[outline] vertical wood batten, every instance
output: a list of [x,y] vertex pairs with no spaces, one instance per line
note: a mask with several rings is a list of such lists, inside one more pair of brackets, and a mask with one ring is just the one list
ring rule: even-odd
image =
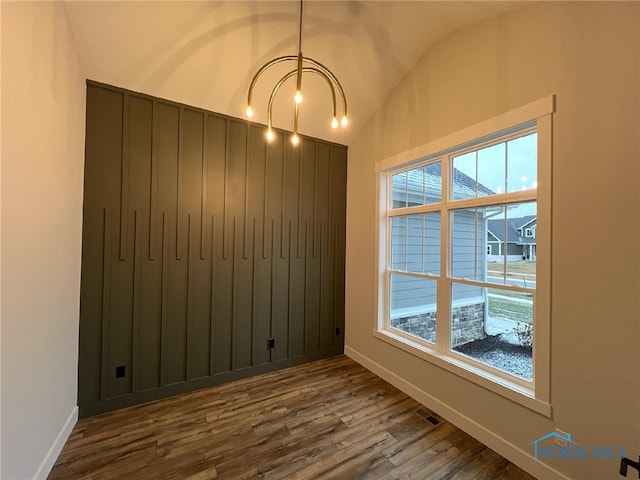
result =
[[281,215],[280,219],[281,225],[280,248],[280,258],[285,260],[284,245],[285,232],[286,212],[286,192],[287,170],[287,150],[286,146],[284,142],[284,135],[278,137],[279,139],[282,138],[282,169],[282,180],[281,207]]
[[250,300],[250,312],[249,317],[251,320],[250,357],[249,364],[254,366],[254,342],[256,334],[255,302],[256,304],[255,294],[256,290],[255,286],[256,278],[256,263],[257,259],[256,250],[256,245],[257,241],[256,236],[257,231],[256,226],[256,219],[253,217],[253,237],[252,254],[251,258],[252,262],[252,270]]
[[167,382],[166,377],[167,334],[167,314],[168,292],[168,280],[169,246],[169,228],[167,215],[163,211],[162,218],[162,248],[161,253],[162,257],[161,276],[161,338],[160,361],[160,372],[161,386],[165,386]]
[[309,238],[308,240],[309,225],[307,221],[304,224],[304,280],[303,307],[303,314],[304,318],[303,327],[304,349],[305,353],[310,350],[310,339],[308,333],[310,329],[309,326],[309,304],[308,300],[309,286],[309,263],[308,246]]
[[129,94],[125,92],[122,96],[122,134],[121,157],[121,170],[120,174],[121,178],[120,193],[120,230],[119,260],[126,261],[127,228],[128,210],[128,167],[129,153],[128,148],[129,128],[128,124],[129,114]]
[[134,235],[133,258],[133,285],[132,308],[132,345],[130,362],[131,368],[131,388],[132,392],[138,392],[138,363],[139,341],[140,303],[140,268],[141,258],[140,232],[142,220],[142,215],[138,210],[134,210]]
[[332,254],[328,256],[332,259],[333,273],[332,286],[333,292],[332,319],[334,331],[338,327],[337,316],[337,309],[339,308],[336,303],[337,293],[337,275],[339,275],[338,268],[338,264],[337,255],[334,254],[337,242],[337,229],[335,225],[332,225],[333,228],[332,235],[330,242],[331,246],[331,252]]
[[305,142],[303,140],[296,151],[298,162],[298,173],[297,194],[298,198],[297,205],[297,221],[296,244],[296,255],[298,259],[301,259],[301,236],[302,222],[303,208],[302,210],[303,202],[303,191],[302,187],[303,177],[302,149]]
[[182,232],[183,218],[183,214],[182,210],[183,206],[183,171],[184,127],[184,108],[180,107],[179,110],[178,137],[177,166],[176,191],[177,192],[176,205],[176,227],[175,231],[176,239],[176,260],[181,260],[183,255],[183,237]]
[[208,115],[204,114],[203,117],[202,140],[201,171],[201,200],[200,237],[200,260],[206,260],[205,250],[206,248],[206,231],[205,220],[207,217],[207,196],[208,190],[207,147]]
[[152,137],[150,177],[149,221],[149,260],[154,261],[156,257],[157,225],[157,180],[158,158],[158,102],[153,99],[152,106]]
[[332,259],[333,235],[332,237],[333,227],[333,188],[334,184],[333,180],[335,174],[333,162],[333,150],[331,147],[329,150],[329,156],[328,160],[329,164],[329,190],[328,203],[327,207],[329,215],[328,217],[329,233],[331,239],[328,243],[328,257]]
[[107,397],[108,354],[109,350],[108,338],[110,309],[110,285],[111,241],[111,210],[106,207],[103,211],[103,246],[102,250],[103,254],[103,262],[102,269],[103,273],[102,284],[102,304],[101,321],[102,325],[101,340],[101,365],[100,400],[104,401]]
[[244,222],[243,235],[243,259],[248,259],[249,257],[247,251],[247,243],[249,219],[249,167],[249,160],[251,152],[250,137],[249,133],[250,128],[247,124],[245,127],[245,151],[244,166],[245,170],[244,181],[244,207],[243,211],[244,213],[243,217]]
[[191,357],[190,353],[192,324],[191,311],[192,261],[192,244],[191,221],[191,214],[187,214],[187,250],[186,267],[187,271],[186,276],[186,298],[185,307],[186,329],[185,336],[184,361],[185,367],[184,376],[187,381],[191,379]]
[[236,369],[235,354],[235,347],[237,335],[236,328],[236,290],[235,285],[236,263],[235,259],[236,257],[236,218],[234,215],[232,226],[232,241],[231,264],[231,277],[230,281],[231,289],[231,309],[230,313],[231,327],[231,333],[230,356],[229,360],[232,372]]
[[317,229],[318,207],[318,178],[319,174],[318,171],[319,167],[318,164],[319,150],[318,141],[314,141],[314,174],[313,193],[314,191],[313,204],[313,257],[316,258],[318,257],[317,246],[317,240],[316,236],[317,234],[316,227]]
[[[325,293],[324,283],[326,276],[325,268],[326,268],[324,256],[320,254],[319,259],[319,299],[318,310],[320,334],[319,335],[321,342],[320,344],[321,348],[327,346],[322,342],[323,338],[321,334],[323,323],[327,323],[324,315]],[[324,224],[321,222],[320,227],[319,251],[323,253],[324,228]],[[332,335],[333,339],[331,343],[333,345],[335,341],[335,335]]]
[[215,313],[216,290],[215,271],[215,262],[216,258],[215,254],[216,240],[216,217],[211,215],[211,231],[210,254],[211,263],[210,266],[210,281],[209,304],[210,333],[209,366],[209,375],[213,375],[215,372],[215,322],[216,318]]
[[223,226],[222,224],[223,232],[222,243],[223,259],[225,260],[229,258],[228,252],[227,231],[228,215],[229,177],[230,137],[230,120],[226,118],[225,125],[225,142],[224,146],[225,150],[224,157],[224,184],[223,207]]
[[262,258],[267,259],[266,249],[267,235],[267,220],[268,210],[269,188],[268,160],[269,156],[268,153],[270,149],[266,148],[264,150],[264,174],[263,197],[263,202],[262,209],[263,213],[262,220],[263,227],[262,234]]
[[288,284],[287,293],[287,351],[286,356],[289,357],[291,356],[291,306],[292,297],[291,293],[292,279],[292,273],[291,271],[293,262],[292,261],[292,223],[290,220],[288,223],[288,246],[289,256],[287,280]]
[[[274,338],[274,295],[275,273],[275,268],[274,264],[276,256],[275,247],[276,246],[275,237],[277,225],[277,219],[272,219],[271,240],[270,270],[270,292],[269,323],[269,338]],[[269,349],[269,361],[272,362],[274,361],[273,349]]]

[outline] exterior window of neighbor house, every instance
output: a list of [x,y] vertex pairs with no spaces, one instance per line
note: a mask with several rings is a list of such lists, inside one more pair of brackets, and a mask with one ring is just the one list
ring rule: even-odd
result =
[[[513,392],[541,401],[533,408],[546,414],[546,392],[543,386],[537,393],[536,386],[547,383],[548,322],[547,289],[548,265],[544,266],[544,283],[542,299],[538,299],[538,254],[535,229],[549,227],[548,218],[538,219],[539,145],[551,148],[546,126],[540,139],[536,121],[530,121],[441,151],[380,171],[380,282],[377,295],[379,308],[378,336],[439,365],[453,370],[486,385],[493,385],[508,397]],[[541,244],[541,252],[547,252],[549,244]],[[544,165],[543,178],[551,170]]]

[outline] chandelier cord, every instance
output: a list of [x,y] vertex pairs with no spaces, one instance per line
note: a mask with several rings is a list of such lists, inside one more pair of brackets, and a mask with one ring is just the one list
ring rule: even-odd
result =
[[302,41],[302,28],[303,8],[303,0],[300,1],[299,23],[299,34],[298,51],[301,52],[302,48],[301,49]]

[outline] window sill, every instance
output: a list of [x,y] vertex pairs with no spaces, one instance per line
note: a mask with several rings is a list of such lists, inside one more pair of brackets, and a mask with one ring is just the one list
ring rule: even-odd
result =
[[391,345],[467,380],[538,413],[550,418],[552,408],[550,404],[535,398],[533,389],[504,377],[476,367],[461,360],[452,355],[447,354],[401,335],[388,330],[373,330],[373,336]]

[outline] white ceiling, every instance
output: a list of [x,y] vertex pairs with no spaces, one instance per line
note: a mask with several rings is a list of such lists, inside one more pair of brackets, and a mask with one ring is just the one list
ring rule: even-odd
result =
[[[66,0],[65,4],[87,78],[238,117],[244,117],[247,90],[253,74],[263,64],[276,56],[297,54],[299,3],[294,1],[274,2],[266,1],[154,2],[76,1]],[[304,98],[300,113],[300,133],[347,144],[428,48],[449,33],[463,26],[521,7],[531,2],[381,1],[306,1],[304,5],[302,50],[304,54],[324,64],[338,77],[347,95],[350,123],[346,129],[332,130],[330,92],[319,76],[304,77]],[[274,126],[290,130],[292,126],[294,80],[290,80],[282,89],[274,105]],[[266,100],[276,80],[294,67],[285,64],[284,69],[262,77],[254,94],[255,121],[266,123]]]

